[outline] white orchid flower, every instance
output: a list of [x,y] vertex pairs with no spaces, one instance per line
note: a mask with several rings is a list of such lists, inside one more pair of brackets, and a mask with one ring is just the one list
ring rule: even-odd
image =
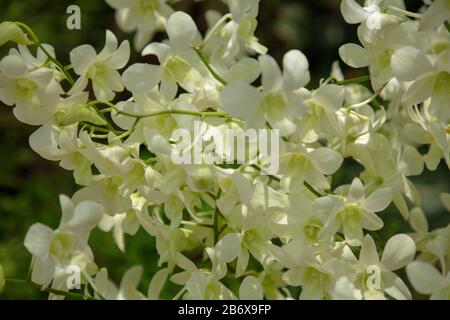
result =
[[[36,64],[42,64],[45,60],[42,51],[38,50],[38,57],[32,57],[28,50],[21,47],[22,51],[11,50],[10,55],[3,58],[0,62],[0,101],[10,106],[15,106],[13,112],[17,119],[25,123],[33,125],[41,125],[51,118],[52,112],[51,108],[52,102],[59,98],[62,90],[58,82],[53,79],[55,70],[46,68],[35,68]],[[53,52],[51,47],[46,46],[47,49]]]
[[79,93],[85,89],[89,80],[91,80],[95,95],[98,100],[109,101],[113,99],[116,92],[121,92],[124,88],[119,72],[117,70],[122,69],[128,62],[130,55],[130,47],[127,39],[118,46],[118,41],[116,37],[111,31],[106,30],[106,43],[104,48],[98,55],[92,45],[82,45],[74,49],[70,53],[70,59],[74,71],[79,77],[70,91],[69,94]]
[[332,236],[342,228],[346,240],[352,245],[360,245],[363,239],[363,229],[374,231],[383,227],[383,220],[374,213],[382,211],[392,202],[392,191],[388,188],[382,188],[375,191],[366,198],[364,187],[361,181],[356,177],[352,182],[346,197],[340,196],[328,196],[319,198],[314,202],[315,209],[319,212],[328,213],[329,217],[319,234],[320,237],[328,237]]
[[447,273],[447,276],[443,275],[431,264],[426,262],[420,261],[415,261],[408,265],[406,269],[408,277],[413,286],[415,290],[422,294],[429,295],[431,300],[450,300],[450,273]]
[[305,56],[299,50],[292,50],[285,55],[283,60],[284,70],[283,75],[276,62],[273,58],[267,55],[261,56],[259,60],[262,72],[262,76],[263,90],[261,91],[242,81],[234,81],[225,87],[221,93],[221,101],[223,105],[223,109],[232,115],[246,120],[246,127],[255,129],[264,128],[267,120],[274,129],[280,129],[281,135],[288,135],[294,132],[296,128],[294,123],[290,120],[290,116],[298,115],[301,111],[303,100],[293,92],[303,87],[308,83],[310,79],[308,62]]
[[295,193],[302,189],[305,181],[312,185],[313,187],[324,190],[329,189],[330,184],[325,176],[333,174],[339,169],[343,162],[343,157],[337,152],[330,148],[322,147],[314,149],[306,149],[299,146],[294,150],[281,155],[281,166],[280,171],[283,175],[283,179],[289,182],[290,191]]
[[354,24],[362,24],[364,31],[364,36],[365,40],[370,41],[375,37],[378,31],[388,26],[398,24],[401,20],[397,15],[385,13],[384,10],[390,6],[405,10],[405,5],[403,0],[367,0],[364,2],[364,6],[359,5],[355,0],[343,0],[341,3],[341,12],[347,23]]
[[87,243],[90,232],[99,222],[103,214],[103,209],[101,205],[92,201],[86,201],[75,204],[67,196],[60,196],[60,200],[62,211],[61,221],[59,226],[55,231],[42,224],[38,223],[31,226],[26,235],[24,244],[28,251],[36,258],[32,274],[32,281],[47,287],[52,280],[57,266],[66,266],[70,264],[74,258],[80,255],[84,255],[92,261],[93,255]]
[[411,299],[411,294],[408,288],[401,278],[393,272],[411,263],[414,258],[416,250],[414,242],[408,235],[402,234],[397,234],[389,239],[386,244],[380,260],[375,243],[370,235],[366,235],[362,243],[358,261],[354,256],[349,249],[346,254],[346,260],[354,265],[356,269],[356,276],[354,280],[354,284],[361,292],[364,299],[369,300],[384,300],[386,294],[395,299],[400,300],[407,300]]
[[167,4],[168,0],[105,0],[109,5],[116,10],[116,22],[123,31],[128,32],[132,32],[136,31],[134,38],[134,46],[137,50],[141,50],[152,38],[156,31],[161,31],[165,29],[168,16],[173,12],[173,9]]

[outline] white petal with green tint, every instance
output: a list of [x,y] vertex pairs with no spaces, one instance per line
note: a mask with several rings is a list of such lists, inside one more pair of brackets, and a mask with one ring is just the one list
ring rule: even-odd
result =
[[95,63],[97,56],[95,49],[89,45],[82,45],[75,48],[70,52],[70,59],[73,69],[76,74],[80,75],[84,74],[91,65]]
[[429,295],[438,290],[444,280],[442,275],[439,272],[434,266],[427,262],[421,261],[415,261],[407,266],[406,270],[408,278],[415,290],[422,294]]
[[130,46],[129,42],[125,39],[120,45],[117,51],[113,52],[109,58],[107,59],[107,63],[111,68],[116,69],[121,69],[126,66],[129,60],[130,56]]
[[30,136],[29,140],[30,148],[47,160],[55,161],[59,159],[62,151],[58,149],[58,135],[56,129],[55,131],[53,127],[50,123],[43,126],[38,129]]
[[450,0],[435,0],[431,6],[422,16],[419,27],[419,30],[423,31],[424,30],[431,30],[435,28],[446,21],[446,20],[450,20]]
[[24,245],[30,253],[39,258],[43,260],[47,258],[49,253],[49,248],[53,235],[53,230],[46,226],[40,223],[36,223],[30,227],[25,237]]
[[239,290],[239,298],[242,300],[262,300],[264,296],[264,294],[262,286],[260,282],[256,277],[252,276],[247,276],[242,282],[240,287]]
[[338,170],[342,164],[343,158],[339,153],[332,149],[324,147],[322,147],[314,150],[308,154],[309,157],[312,163],[318,168],[325,174],[332,174]]
[[433,67],[423,51],[411,46],[406,46],[399,49],[394,52],[391,58],[391,66],[394,73],[400,81],[411,81],[415,80],[423,74],[429,72],[431,72]]
[[283,82],[286,90],[295,90],[304,86],[310,82],[309,64],[306,57],[301,51],[297,50],[292,50],[285,54],[283,61]]
[[355,178],[352,182],[347,197],[349,202],[358,202],[364,199],[365,195],[365,191],[364,186],[359,178]]
[[221,239],[218,242],[215,247],[215,250],[220,261],[227,263],[231,262],[239,255],[241,242],[241,235],[237,233],[231,233],[226,235]]
[[411,300],[412,296],[408,288],[401,278],[394,273],[389,271],[383,273],[383,282],[384,290],[388,295],[397,300]]
[[164,268],[160,270],[153,276],[149,286],[147,295],[149,299],[154,300],[159,300],[160,298],[160,294],[167,280],[167,278],[169,274],[168,268]]
[[153,65],[141,63],[136,63],[127,68],[127,69],[122,75],[123,82],[126,88],[130,91],[136,94],[147,94],[161,81],[162,75],[162,71],[160,66]]
[[361,208],[361,225],[364,229],[372,231],[380,230],[384,225],[383,221],[378,215],[371,211],[367,211],[367,210]]
[[256,80],[259,76],[261,72],[260,65],[255,59],[249,58],[244,58],[232,66],[224,76],[224,79],[228,82],[240,80],[246,81],[247,83],[251,83]]
[[359,257],[360,263],[366,267],[373,266],[378,266],[379,264],[379,258],[376,246],[374,241],[370,235],[366,235],[363,240]]
[[386,244],[381,260],[382,265],[388,270],[394,271],[403,267],[410,263],[413,259],[415,255],[416,251],[416,247],[414,242],[411,237],[405,234],[399,234],[390,238]]
[[27,45],[32,43],[29,41],[25,34],[19,26],[13,22],[7,21],[0,23],[0,46],[4,44],[9,41],[15,42],[15,43]]
[[24,76],[28,71],[28,69],[23,59],[16,55],[9,55],[5,57],[0,61],[0,72],[5,75],[12,78],[16,78]]
[[370,63],[367,53],[366,49],[356,44],[351,43],[343,45],[339,49],[339,54],[342,60],[348,65],[352,67],[357,68],[367,67]]
[[195,46],[199,44],[198,42],[200,35],[196,25],[191,16],[181,11],[179,11],[172,14],[169,18],[167,24],[167,33],[171,42],[171,45],[174,45],[178,48],[189,48]]
[[420,207],[416,207],[410,211],[409,223],[414,230],[415,231],[420,233],[424,233],[428,232],[428,222],[424,213]]
[[269,92],[281,89],[282,84],[282,73],[278,64],[274,58],[268,55],[263,55],[259,57],[259,62],[261,67],[262,77],[262,85],[265,91]]
[[88,232],[99,223],[103,215],[104,210],[102,206],[98,203],[93,201],[85,201],[80,203],[75,207],[74,212],[72,219],[68,221],[63,227],[67,229],[72,230],[76,233],[81,234]]
[[346,22],[352,24],[356,24],[361,22],[365,19],[366,19],[368,15],[366,11],[354,0],[343,0],[341,3],[340,9],[343,16]]
[[222,101],[224,110],[234,116],[239,117],[245,117],[253,112],[255,112],[260,99],[260,94],[257,89],[247,83],[243,81],[235,81],[226,86],[222,91],[220,96]]
[[403,97],[403,102],[408,106],[420,104],[432,96],[433,92],[434,85],[437,77],[437,75],[433,73],[427,74],[414,81],[413,83],[407,90]]
[[371,194],[362,202],[361,206],[365,209],[370,210],[368,211],[378,212],[382,211],[392,202],[393,198],[393,194],[391,189],[389,188],[380,188],[382,189],[378,189]]

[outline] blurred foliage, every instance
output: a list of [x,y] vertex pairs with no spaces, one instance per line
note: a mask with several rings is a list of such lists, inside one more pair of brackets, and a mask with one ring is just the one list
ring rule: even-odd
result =
[[[28,228],[35,222],[41,222],[57,228],[60,216],[58,194],[72,195],[77,189],[70,172],[58,167],[58,163],[52,163],[42,159],[28,147],[28,138],[35,128],[19,123],[12,115],[11,108],[0,105],[0,261],[8,278],[26,278],[31,257],[23,246],[23,239]],[[356,27],[346,25],[339,12],[339,0],[261,0],[258,36],[270,50],[270,54],[280,61],[285,51],[295,48],[302,50],[309,58],[313,77],[312,86],[316,86],[321,77],[326,77],[330,70],[332,62],[338,59],[337,50],[345,42],[357,42]],[[103,47],[105,29],[110,29],[121,39],[132,39],[132,35],[122,34],[114,22],[114,11],[102,0],[80,0],[76,1],[58,0],[37,1],[33,0],[11,1],[1,0],[0,5],[0,21],[23,21],[31,27],[42,41],[55,47],[58,59],[64,64],[69,64],[69,50],[87,42],[99,49]],[[118,282],[127,268],[140,264],[145,268],[141,289],[146,292],[149,281],[158,268],[155,241],[142,230],[133,238],[126,238],[126,254],[122,254],[113,242],[112,236],[95,229],[90,240],[99,266],[108,266],[111,278]],[[449,224],[449,216],[438,199],[439,192],[450,191],[450,176],[447,166],[441,165],[437,171],[413,179],[422,195],[425,212],[429,215],[431,227],[441,227]],[[206,29],[203,14],[208,9],[224,10],[223,2],[213,0],[199,2],[182,0],[174,7],[192,13],[202,31]],[[383,215],[386,225],[377,235],[378,239],[385,240],[394,233],[411,231],[392,205]],[[45,299],[46,295],[30,287],[15,284],[7,286],[0,299]],[[72,4],[80,5],[82,13],[82,30],[68,30],[66,26],[66,7]],[[333,185],[350,182],[360,171],[362,167],[348,160],[334,178]],[[167,298],[174,294],[176,287],[167,286],[162,295]],[[359,76],[365,71],[350,71],[344,68],[347,77]],[[419,1],[407,0],[411,10],[417,9]],[[0,50],[0,57],[4,56],[8,49],[3,46]],[[131,60],[137,60],[139,55],[135,52]],[[236,287],[237,283],[227,283],[231,287]],[[161,40],[161,35],[157,35],[157,40]]]

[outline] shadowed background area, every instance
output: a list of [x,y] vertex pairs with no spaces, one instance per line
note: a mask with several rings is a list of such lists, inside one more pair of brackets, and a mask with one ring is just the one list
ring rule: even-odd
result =
[[[47,224],[53,228],[58,226],[60,215],[58,194],[72,195],[77,189],[71,174],[54,163],[42,159],[28,147],[28,137],[36,128],[22,124],[15,119],[10,108],[0,103],[0,261],[8,278],[25,278],[31,257],[23,246],[24,234],[33,223],[40,222]],[[338,47],[347,42],[356,42],[356,27],[347,25],[341,16],[339,9],[340,0],[262,0],[257,35],[279,62],[286,51],[294,48],[302,50],[310,60],[312,78],[311,87],[316,87],[320,78],[327,77],[333,62],[338,58]],[[132,35],[122,33],[115,24],[114,12],[104,1],[81,0],[75,1],[49,0],[43,1],[23,0],[19,1],[3,1],[0,5],[0,21],[22,21],[28,24],[43,42],[54,46],[59,60],[65,65],[69,64],[69,53],[72,48],[88,42],[99,50],[104,46],[105,29],[110,29],[121,39],[132,39]],[[98,266],[107,266],[112,279],[118,282],[127,268],[141,263],[145,269],[141,289],[146,292],[149,281],[158,268],[154,241],[142,230],[133,238],[126,236],[126,254],[122,254],[114,243],[111,235],[95,229],[90,240]],[[447,167],[441,163],[437,171],[424,173],[421,177],[413,178],[423,198],[423,207],[430,219],[431,227],[443,227],[449,223],[449,215],[439,201],[439,192],[450,192],[450,175]],[[217,0],[198,2],[182,0],[173,5],[175,9],[190,12],[198,23],[201,31],[205,31],[204,12],[209,9],[225,10],[224,4]],[[386,225],[378,234],[379,238],[385,240],[394,233],[411,231],[392,205],[382,217]],[[7,287],[0,299],[29,298],[44,299],[48,296],[28,286],[15,284]],[[71,30],[66,29],[66,7],[72,4],[80,6],[82,14],[82,30]],[[360,166],[347,160],[333,181],[334,185],[350,182],[361,170]],[[342,64],[347,78],[366,74],[366,70],[348,70]],[[177,288],[167,287],[163,293],[163,298],[172,296]],[[408,8],[415,11],[421,1],[408,0]],[[5,46],[0,49],[0,59],[8,52]],[[133,52],[131,62],[140,59],[138,54]],[[162,39],[162,35],[157,35],[156,40]]]

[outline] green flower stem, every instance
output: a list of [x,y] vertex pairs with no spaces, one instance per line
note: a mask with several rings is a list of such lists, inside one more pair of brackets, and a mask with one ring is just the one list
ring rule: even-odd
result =
[[220,212],[218,208],[217,202],[220,197],[221,193],[221,189],[219,187],[219,190],[215,198],[215,208],[213,216],[213,237],[214,245],[216,245],[218,241],[219,233],[219,223],[218,225],[219,218],[219,214]]
[[228,226],[227,224],[224,224],[220,230],[218,232],[219,237],[220,236]]
[[185,292],[187,291],[186,287],[184,287],[171,299],[175,301],[180,299]]
[[109,121],[103,113],[99,110],[89,103],[87,105],[88,108],[92,108],[97,114],[105,123],[106,128],[110,131],[112,132],[117,136],[119,135],[118,131],[111,125]]
[[71,75],[70,75],[65,67],[47,51],[30,27],[25,24],[21,22],[15,22],[15,24],[21,28],[27,33],[29,34],[33,41],[35,45],[37,45],[44,53],[51,62],[57,66],[59,70],[63,73],[68,82],[73,86],[75,82]]
[[208,32],[203,41],[202,40],[201,48],[203,48],[210,39],[218,30],[227,20],[232,19],[232,15],[233,14],[229,13],[225,15],[224,15]]
[[39,66],[32,67],[30,70],[30,72],[41,69],[41,68],[45,67],[49,64],[51,63],[50,59],[47,58],[46,61]]
[[304,181],[304,186],[312,193],[316,196],[319,197],[321,197],[324,196],[311,185],[306,181]]
[[227,85],[227,81],[220,76],[212,67],[209,63],[207,59],[199,48],[193,48],[193,49],[211,74],[214,78],[224,85]]
[[87,104],[89,106],[94,106],[99,104],[103,104],[116,111],[118,114],[139,119],[164,115],[177,114],[182,115],[186,115],[200,117],[211,117],[228,118],[230,117],[229,113],[212,111],[206,112],[200,112],[184,110],[164,110],[151,113],[147,114],[136,114],[125,112],[120,110],[113,104],[109,102],[99,101],[93,101]]
[[82,122],[81,124],[95,131],[101,132],[107,134],[112,131],[109,130],[109,129],[98,126],[87,122]]
[[[378,96],[385,87],[386,87],[387,83],[385,83],[385,84],[375,91],[375,93],[371,96],[365,100],[356,104],[351,105],[349,106],[344,107],[346,108],[358,108],[364,106],[373,102]],[[380,106],[381,108],[381,105]]]
[[27,281],[31,282],[32,274],[33,269],[35,261],[35,256],[33,256],[31,260],[29,268],[27,274]]
[[136,118],[132,126],[128,130],[117,136],[113,139],[113,141],[120,140],[125,138],[131,135],[136,128],[140,120],[140,118]]
[[377,98],[376,96],[372,101],[373,102],[371,102],[374,108],[379,109],[383,107],[383,106]]
[[21,279],[5,279],[7,284],[8,283],[17,284],[22,284],[29,285],[43,292],[51,293],[57,295],[77,299],[98,300],[98,299],[78,293],[72,292],[68,292],[52,288],[48,288],[42,289],[41,286],[33,282]]
[[368,75],[364,76],[343,80],[340,80],[340,81],[333,78],[332,81],[333,81],[338,85],[345,85],[358,83],[362,83],[370,81],[370,76]]

